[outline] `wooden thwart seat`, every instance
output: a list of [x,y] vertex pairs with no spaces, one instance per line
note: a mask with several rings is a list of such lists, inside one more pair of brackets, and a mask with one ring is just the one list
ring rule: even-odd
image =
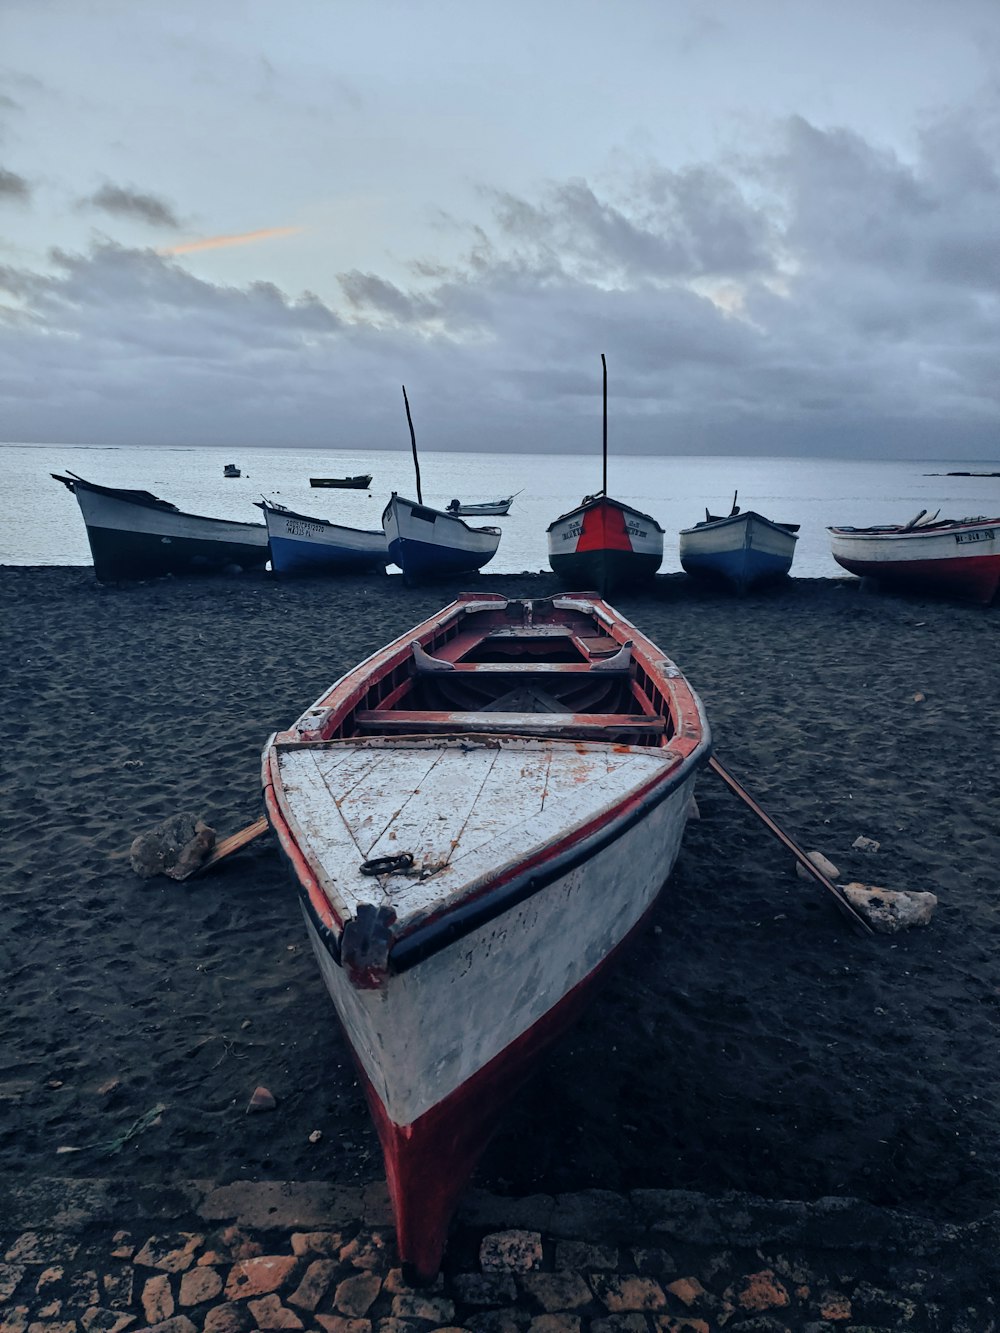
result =
[[475,732],[550,735],[561,733],[578,737],[600,738],[609,732],[642,734],[661,733],[666,729],[666,719],[659,715],[571,713],[431,711],[386,709],[382,710],[359,710],[353,718],[361,730],[400,733],[434,734]]

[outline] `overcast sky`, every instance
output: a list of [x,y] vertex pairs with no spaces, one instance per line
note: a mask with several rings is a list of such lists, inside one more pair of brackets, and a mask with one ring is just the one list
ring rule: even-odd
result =
[[621,452],[1000,458],[1000,3],[996,0],[430,0],[174,0],[0,0],[0,438],[27,442],[408,447],[400,385],[406,384],[421,447],[592,451],[601,429],[601,352],[609,359],[609,440]]

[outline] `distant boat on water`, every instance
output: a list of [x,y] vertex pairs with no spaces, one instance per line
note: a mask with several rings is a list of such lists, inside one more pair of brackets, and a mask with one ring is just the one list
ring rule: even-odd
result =
[[241,475],[241,469],[234,463],[228,463],[224,465],[224,476],[228,478],[239,478]]
[[373,474],[358,474],[358,475],[339,478],[310,477],[310,487],[317,488],[368,489],[372,484]]
[[858,528],[841,526],[829,527],[832,555],[839,565],[853,574],[916,590],[949,593],[990,603],[1000,587],[1000,517],[983,517],[943,520],[923,510],[904,525],[887,525]]
[[520,491],[508,497],[487,501],[463,503],[457,499],[453,499],[447,506],[447,513],[459,516],[504,516],[508,514],[513,500]]
[[604,598],[618,589],[651,580],[662,562],[664,530],[655,519],[607,495],[607,371],[605,358],[602,353],[603,385],[603,487],[594,495],[585,497],[580,505],[555,519],[546,530],[550,567],[565,586],[578,589],[596,588]]
[[688,574],[725,584],[740,594],[758,586],[784,578],[790,570],[798,537],[799,525],[774,521],[753,510],[740,511],[735,496],[729,516],[715,516],[706,511],[706,519],[679,533],[679,556],[682,567]]
[[242,571],[265,568],[269,557],[266,524],[226,520],[186,513],[146,491],[104,486],[70,475],[49,474],[75,494],[85,523],[97,580],[103,582],[131,581],[170,575],[212,574],[235,569]]
[[325,519],[300,514],[265,498],[255,504],[264,514],[271,555],[272,572],[277,575],[290,575],[356,573],[385,568],[389,560],[384,530],[362,530],[343,526]]

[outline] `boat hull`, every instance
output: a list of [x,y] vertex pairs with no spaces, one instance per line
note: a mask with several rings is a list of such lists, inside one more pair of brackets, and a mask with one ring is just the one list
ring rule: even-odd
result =
[[343,478],[310,478],[310,486],[314,488],[367,489],[370,487],[372,479],[371,473],[353,477]]
[[617,501],[602,497],[584,503],[577,509],[555,520],[547,530],[549,565],[565,587],[594,588],[604,597],[619,589],[651,580],[663,561],[663,531],[654,519]]
[[679,536],[679,554],[682,567],[688,574],[722,583],[741,594],[753,588],[780,580],[789,574],[798,537],[795,532],[752,511],[707,522],[682,531]]
[[383,528],[390,561],[401,569],[408,581],[421,582],[479,570],[494,557],[502,534],[495,528],[473,528],[454,516],[394,495],[383,513]]
[[272,571],[280,576],[359,573],[384,569],[389,560],[384,532],[354,529],[284,510],[261,506],[264,510],[271,556]]
[[103,582],[133,581],[171,575],[184,576],[264,569],[269,558],[266,526],[188,514],[167,505],[143,503],[127,497],[131,494],[76,481],[64,481],[75,494],[86,526],[97,580]]
[[901,528],[893,530],[830,528],[833,559],[851,573],[903,588],[948,594],[990,603],[1000,587],[1000,519],[960,521],[940,529],[908,530]]

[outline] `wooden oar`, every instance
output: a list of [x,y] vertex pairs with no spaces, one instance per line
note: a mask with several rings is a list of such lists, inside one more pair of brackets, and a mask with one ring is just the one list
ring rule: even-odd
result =
[[856,927],[869,936],[875,933],[863,917],[844,895],[843,891],[826,876],[784,830],[768,815],[739,782],[713,755],[709,760],[709,766],[734,794],[738,796],[793,855],[806,871],[834,896],[838,905]]
[[247,845],[268,831],[268,821],[264,815],[251,824],[217,843],[208,858],[179,879],[183,881],[204,873],[218,862]]

